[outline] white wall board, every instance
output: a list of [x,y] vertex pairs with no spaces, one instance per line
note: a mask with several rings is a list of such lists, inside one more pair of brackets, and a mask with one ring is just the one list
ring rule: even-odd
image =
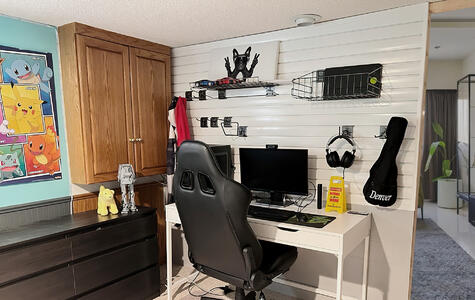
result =
[[[417,164],[421,139],[422,102],[428,22],[428,4],[409,6],[317,24],[309,27],[297,28],[172,49],[173,93],[181,97],[189,87],[188,82],[205,78],[209,73],[215,49],[231,48],[235,45],[252,45],[265,42],[275,42],[280,43],[276,79],[282,84],[275,89],[279,95],[275,97],[256,97],[189,102],[189,119],[194,139],[214,144],[230,144],[234,149],[234,159],[237,169],[235,179],[240,180],[238,147],[263,147],[267,144],[278,144],[282,148],[305,148],[309,150],[309,179],[316,184],[321,182],[326,189],[330,176],[341,174],[341,170],[329,168],[325,161],[325,145],[329,137],[336,134],[340,125],[354,125],[354,134],[358,149],[355,164],[345,172],[345,180],[348,185],[347,200],[350,206],[364,208],[372,212],[373,220],[369,268],[369,299],[399,300],[408,298],[412,250],[412,242],[419,170]],[[291,97],[291,79],[315,70],[341,66],[373,63],[383,63],[382,96],[378,99],[309,102]],[[397,160],[399,170],[398,185],[398,199],[395,205],[389,208],[373,207],[366,202],[362,193],[370,168],[379,155],[384,141],[373,137],[379,133],[379,125],[386,125],[392,116],[402,116],[409,120],[409,126]],[[306,251],[300,251],[298,260],[287,276],[293,280],[332,289],[335,283],[336,260]],[[220,128],[200,128],[198,117],[229,116],[242,125],[248,126],[248,138],[225,137]],[[344,294],[358,298],[360,294],[362,248],[352,255],[346,266],[343,288]],[[313,299],[311,295],[293,290],[303,299]]]

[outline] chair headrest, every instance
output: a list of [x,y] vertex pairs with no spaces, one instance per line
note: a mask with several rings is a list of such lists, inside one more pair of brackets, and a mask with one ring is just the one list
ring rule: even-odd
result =
[[221,171],[216,160],[212,151],[208,146],[208,145],[200,141],[184,141],[180,146],[177,152],[177,173],[182,172],[186,170],[196,173],[200,172],[212,177],[219,176],[225,176]]

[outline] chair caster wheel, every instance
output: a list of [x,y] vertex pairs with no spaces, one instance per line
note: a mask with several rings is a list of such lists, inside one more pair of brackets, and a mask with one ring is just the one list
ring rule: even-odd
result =
[[263,292],[261,290],[259,297],[259,299],[257,300],[266,300],[266,298]]

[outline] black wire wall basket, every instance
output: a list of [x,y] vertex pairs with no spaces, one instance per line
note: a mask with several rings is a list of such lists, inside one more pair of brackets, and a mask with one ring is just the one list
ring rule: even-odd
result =
[[292,84],[291,95],[296,98],[310,100],[308,101],[331,100],[360,99],[365,98],[378,98],[381,96],[382,64],[370,64],[368,65],[363,65],[332,68],[328,68],[324,70],[319,70],[308,73],[298,78],[292,79]]

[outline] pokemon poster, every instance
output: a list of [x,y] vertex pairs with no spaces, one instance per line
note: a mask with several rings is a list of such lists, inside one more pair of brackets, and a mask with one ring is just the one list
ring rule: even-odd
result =
[[55,95],[54,78],[51,54],[0,46],[0,185],[23,183],[48,180],[61,179],[61,154],[59,144],[59,133],[57,125],[56,99]]

